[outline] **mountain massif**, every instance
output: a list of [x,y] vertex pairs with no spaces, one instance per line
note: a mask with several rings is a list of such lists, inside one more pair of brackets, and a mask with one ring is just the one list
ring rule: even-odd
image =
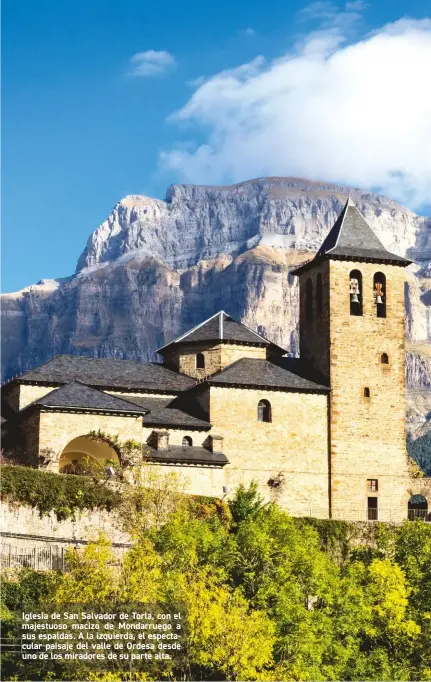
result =
[[[125,197],[116,205],[106,221],[93,232],[80,258],[74,276],[59,280],[43,280],[18,292],[2,296],[2,326],[3,379],[12,376],[62,353],[154,361],[156,348],[221,309],[293,353],[298,350],[298,287],[290,270],[317,250],[344,204],[349,190],[343,186],[292,178],[263,178],[229,186],[172,185],[164,201],[136,195]],[[416,437],[427,430],[431,401],[431,219],[418,215],[383,196],[351,189],[351,196],[384,245],[392,252],[408,257],[416,263],[407,268],[406,298],[407,374],[409,401],[409,429]]]

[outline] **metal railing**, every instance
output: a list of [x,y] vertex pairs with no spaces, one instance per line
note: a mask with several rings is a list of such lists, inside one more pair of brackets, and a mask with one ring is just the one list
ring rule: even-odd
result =
[[[29,568],[42,571],[49,570],[67,570],[67,550],[71,548],[80,551],[89,543],[85,540],[64,540],[55,542],[54,538],[36,537],[29,538],[15,534],[8,533],[8,536],[3,536],[0,541],[0,568],[5,569],[14,569]],[[130,547],[132,543],[119,543],[113,542],[112,546],[115,563],[121,562],[124,552]]]
[[65,548],[58,545],[45,545],[40,547],[34,546],[18,546],[11,543],[2,541],[0,544],[0,562],[1,568],[30,568],[36,570],[53,570],[57,569],[64,570],[65,566]]
[[408,519],[411,520],[421,519],[426,522],[431,522],[431,512],[428,511],[428,509],[408,509]]
[[309,507],[297,512],[291,512],[293,516],[298,517],[304,516],[323,519],[330,518],[334,520],[357,522],[373,522],[378,521],[390,523],[399,523],[405,520],[422,520],[431,524],[431,511],[423,509],[406,509],[403,517],[399,509],[395,509],[382,507],[377,508],[373,507],[366,507],[333,509],[330,517],[327,508],[313,507]]

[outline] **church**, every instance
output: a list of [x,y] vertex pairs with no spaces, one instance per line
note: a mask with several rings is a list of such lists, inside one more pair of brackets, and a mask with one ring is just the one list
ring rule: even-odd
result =
[[[240,485],[256,481],[263,499],[276,501],[293,515],[352,520],[400,521],[407,518],[410,497],[420,494],[431,504],[431,479],[411,478],[406,448],[404,269],[411,261],[387,251],[350,198],[315,256],[295,270],[300,292],[300,358],[288,357],[286,351],[221,311],[157,350],[162,363],[61,355],[7,383],[3,389],[7,434],[4,447],[18,453],[19,463],[61,473],[79,473],[82,460],[113,461],[124,467],[134,465],[112,443],[139,442],[139,458],[162,472],[179,472],[189,493],[226,498]],[[107,437],[94,439],[95,431]]]

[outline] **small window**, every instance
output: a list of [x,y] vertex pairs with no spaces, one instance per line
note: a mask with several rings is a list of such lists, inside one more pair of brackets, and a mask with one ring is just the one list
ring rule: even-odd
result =
[[317,314],[320,318],[323,312],[323,289],[322,274],[318,273],[316,281],[316,300]]
[[258,404],[258,421],[263,422],[272,422],[271,407],[270,403],[266,400],[261,400]]
[[203,353],[198,353],[196,356],[196,368],[200,369],[204,369],[205,367],[205,357]]
[[313,286],[311,278],[308,278],[306,285],[306,299],[305,303],[306,311],[306,319],[307,325],[311,323],[313,315]]
[[192,446],[193,442],[192,443],[192,438],[188,436],[184,436],[182,440],[182,446],[184,447],[188,447]]
[[381,358],[381,364],[389,365],[389,357],[387,353],[382,353]]
[[367,479],[367,489],[368,491],[377,492],[378,490],[378,480],[376,479]]
[[365,387],[363,393],[363,394],[365,398],[370,398],[370,389],[369,387]]
[[350,295],[350,315],[355,316],[362,316],[362,273],[358,270],[354,270],[350,272],[350,289],[349,287]]
[[386,278],[384,274],[380,272],[374,274],[373,287],[374,304],[376,308],[376,316],[380,318],[386,318]]
[[367,519],[370,520],[377,521],[378,519],[378,498],[376,497],[368,497]]

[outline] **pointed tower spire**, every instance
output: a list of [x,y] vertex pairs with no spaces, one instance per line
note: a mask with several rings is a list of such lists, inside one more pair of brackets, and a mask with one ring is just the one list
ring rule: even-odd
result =
[[333,258],[382,263],[390,263],[402,266],[408,266],[412,261],[388,251],[375,234],[355,204],[349,192],[347,200],[335,223],[329,232],[313,260],[306,263],[295,270],[293,274],[299,274],[323,258]]

